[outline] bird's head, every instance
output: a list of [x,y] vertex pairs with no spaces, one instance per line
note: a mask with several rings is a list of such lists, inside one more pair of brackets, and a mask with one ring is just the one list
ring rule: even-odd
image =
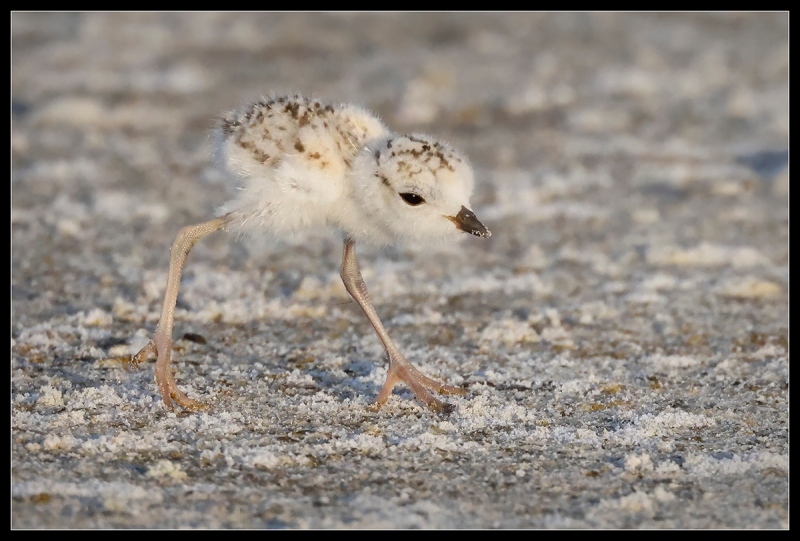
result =
[[469,198],[472,193],[474,181],[472,168],[464,157],[450,146],[429,136],[415,134],[389,137],[372,142],[364,151],[355,169],[360,179],[355,196],[373,224],[394,242],[407,244],[450,242],[461,239],[465,233],[484,238],[490,237],[491,233],[478,219],[470,209]]

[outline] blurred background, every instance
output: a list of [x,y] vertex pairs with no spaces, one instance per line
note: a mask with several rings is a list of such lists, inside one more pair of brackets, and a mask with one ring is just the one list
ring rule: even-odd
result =
[[[691,424],[693,433],[656,433],[716,465],[713,453],[768,449],[786,458],[788,358],[788,14],[362,13],[12,13],[11,106],[12,364],[14,521],[25,526],[137,526],[136,519],[69,489],[42,508],[36,495],[59,493],[47,481],[78,482],[54,463],[60,444],[46,444],[45,434],[64,434],[70,466],[99,479],[91,441],[119,434],[120,418],[75,416],[88,404],[125,404],[113,413],[142,428],[159,408],[150,365],[128,374],[122,360],[147,342],[157,323],[172,240],[180,227],[209,219],[228,196],[227,179],[211,165],[208,132],[218,114],[264,95],[297,92],[332,101],[355,102],[376,112],[396,132],[425,132],[445,139],[468,155],[476,170],[475,212],[494,234],[489,241],[470,240],[437,254],[362,248],[362,266],[378,311],[421,368],[487,396],[487,426],[505,421],[523,432],[499,431],[494,442],[469,437],[476,410],[455,419],[458,447],[472,441],[509,466],[547,455],[557,432],[616,430],[622,417],[678,410],[697,416],[733,411],[728,423]],[[321,389],[362,408],[374,397],[385,373],[380,346],[339,282],[340,242],[329,238],[253,251],[216,234],[194,248],[184,275],[176,324],[178,380],[194,396],[215,397],[219,411],[279,412],[274,429],[249,430],[270,443],[292,430],[297,407]],[[152,524],[221,526],[567,526],[784,527],[787,523],[783,459],[768,463],[779,473],[762,483],[756,465],[736,495],[723,473],[696,489],[692,470],[676,498],[604,507],[581,491],[571,503],[529,497],[533,489],[486,481],[460,496],[439,492],[457,481],[445,472],[433,494],[443,509],[429,515],[376,515],[351,523],[322,518],[286,491],[282,513],[267,507],[227,524],[209,507],[187,522],[150,510]],[[559,454],[539,475],[591,483],[599,498],[619,503],[621,480]],[[611,471],[625,471],[630,444],[605,439],[605,455],[600,440],[584,442]],[[292,369],[315,384],[264,389],[259,381]],[[233,458],[211,484],[221,491],[240,484],[241,460]],[[665,450],[641,436],[654,462],[690,452],[674,446]],[[184,457],[198,457],[208,443],[199,436],[181,448]],[[162,455],[153,442],[133,460],[134,465]],[[255,487],[276,486],[262,467],[249,482]],[[537,418],[502,414],[510,400]],[[108,457],[105,468],[126,479],[127,466]],[[722,501],[690,502],[704,492],[728,493]],[[347,484],[330,471],[327,497]],[[179,425],[162,425],[168,441],[181,441]],[[415,408],[407,392],[399,392],[394,408]],[[302,437],[281,452],[304,456]],[[190,460],[180,466],[194,476],[208,475]],[[479,470],[486,461],[477,455],[461,462]],[[393,425],[401,440],[412,420]],[[127,491],[127,504],[146,505]],[[524,480],[513,466],[509,483]]]

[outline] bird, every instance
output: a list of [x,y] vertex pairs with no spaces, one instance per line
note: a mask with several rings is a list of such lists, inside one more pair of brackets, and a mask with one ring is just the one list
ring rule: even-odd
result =
[[203,237],[220,230],[245,238],[280,237],[309,229],[333,229],[341,235],[343,248],[340,276],[349,295],[358,303],[376,332],[389,358],[388,375],[373,405],[379,408],[388,401],[396,384],[405,383],[423,405],[436,412],[451,412],[455,407],[432,394],[464,395],[464,389],[443,383],[424,375],[403,355],[386,330],[374,308],[356,258],[356,244],[433,246],[460,241],[467,234],[489,239],[491,232],[472,212],[469,201],[474,185],[474,172],[466,157],[446,142],[425,134],[398,134],[391,131],[378,116],[357,104],[339,104],[294,94],[264,97],[220,116],[211,131],[213,161],[222,169],[232,188],[233,197],[221,206],[213,219],[180,229],[171,247],[168,276],[161,314],[153,339],[129,360],[134,367],[155,353],[155,378],[163,403],[171,411],[175,404],[187,410],[202,410],[206,405],[180,391],[171,368],[172,335],[175,309],[182,272],[190,250]]

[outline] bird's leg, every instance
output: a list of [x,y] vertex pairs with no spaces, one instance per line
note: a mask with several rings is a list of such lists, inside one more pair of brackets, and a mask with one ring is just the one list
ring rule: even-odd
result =
[[341,277],[347,291],[362,308],[384,346],[389,357],[389,369],[385,383],[376,400],[377,407],[383,405],[389,398],[395,385],[401,381],[407,383],[418,399],[434,411],[451,411],[453,407],[435,398],[430,391],[435,391],[440,393],[462,395],[466,392],[459,388],[441,383],[422,374],[402,355],[389,336],[382,324],[370,300],[366,286],[358,266],[355,253],[355,241],[348,238],[345,242],[341,272]]
[[225,227],[231,218],[227,215],[199,224],[185,227],[180,230],[171,248],[170,265],[162,311],[154,339],[131,358],[131,365],[136,366],[152,353],[157,353],[157,361],[155,367],[156,382],[165,405],[171,410],[173,407],[172,400],[186,409],[200,409],[203,403],[190,398],[179,389],[170,368],[170,356],[172,344],[172,333],[175,309],[182,271],[189,252],[196,242],[209,234]]

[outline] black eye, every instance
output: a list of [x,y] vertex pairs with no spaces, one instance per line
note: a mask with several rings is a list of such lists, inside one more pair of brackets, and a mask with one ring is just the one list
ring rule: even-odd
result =
[[412,193],[400,193],[401,198],[408,204],[411,206],[418,206],[426,201],[420,196],[416,194]]

